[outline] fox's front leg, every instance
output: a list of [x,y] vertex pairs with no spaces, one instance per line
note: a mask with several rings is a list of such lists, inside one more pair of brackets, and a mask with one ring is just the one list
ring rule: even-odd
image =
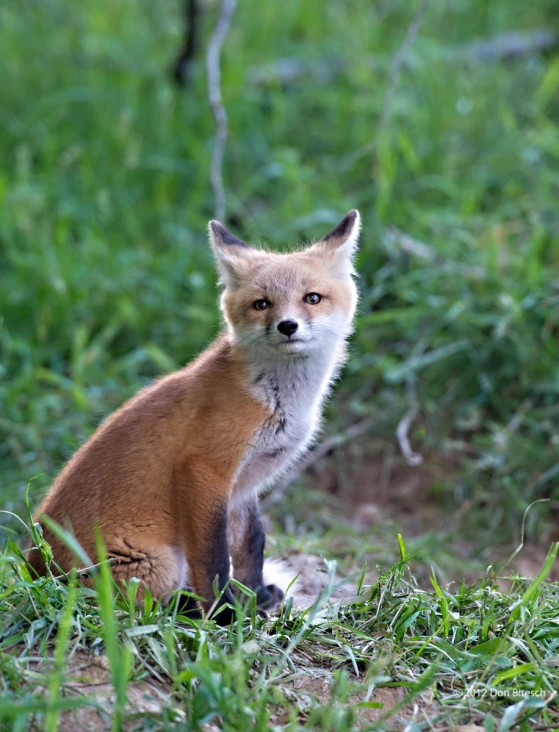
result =
[[[222,593],[219,605],[226,603],[234,606],[235,600],[231,589],[228,585],[230,577],[230,559],[228,541],[228,491],[226,481],[210,470],[201,467],[197,470],[188,469],[178,483],[182,529],[185,541],[185,549],[189,567],[190,581],[198,595],[205,599],[201,606],[207,613],[216,600],[216,589],[218,594]],[[214,619],[221,624],[230,624],[235,616],[234,610],[225,607]]]
[[284,596],[280,588],[273,584],[265,585],[263,575],[265,535],[256,498],[251,498],[247,503],[230,509],[228,532],[234,578],[257,593],[257,605],[264,609],[270,609],[279,604]]

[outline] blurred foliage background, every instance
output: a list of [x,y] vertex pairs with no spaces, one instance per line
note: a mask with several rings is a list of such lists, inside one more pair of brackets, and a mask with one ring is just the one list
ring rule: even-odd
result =
[[[372,429],[335,452],[302,482],[328,491],[345,506],[380,505],[382,514],[417,516],[429,505],[445,512],[446,528],[483,544],[513,539],[527,504],[540,497],[552,498],[528,514],[528,532],[542,539],[554,530],[559,492],[559,52],[555,43],[510,54],[499,49],[503,32],[559,34],[559,18],[554,0],[432,0],[389,92],[395,59],[420,5],[402,0],[284,0],[280,3],[240,0],[222,54],[222,90],[230,124],[224,171],[228,210],[227,225],[240,237],[279,249],[321,236],[352,206],[361,210],[365,223],[358,265],[363,300],[349,363],[329,409],[326,431],[340,434],[363,417],[372,417]],[[21,0],[0,6],[0,273],[0,470],[3,508],[20,511],[29,480],[34,505],[63,463],[107,415],[152,378],[183,365],[207,345],[219,328],[214,268],[205,231],[214,206],[209,174],[215,123],[208,103],[205,52],[220,7],[203,2],[199,47],[189,84],[181,90],[170,73],[184,33],[179,0],[97,0],[92,4],[57,0]],[[417,413],[408,435],[424,464],[406,467],[394,433],[402,417],[417,403]],[[318,507],[294,485],[287,494],[301,509],[302,520],[317,521]]]

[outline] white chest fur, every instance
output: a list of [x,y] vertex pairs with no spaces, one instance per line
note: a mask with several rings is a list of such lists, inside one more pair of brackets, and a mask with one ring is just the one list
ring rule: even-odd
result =
[[331,353],[321,359],[308,357],[273,363],[261,364],[253,367],[253,385],[251,389],[254,396],[265,404],[270,411],[270,416],[254,436],[239,471],[234,487],[234,494],[240,499],[271,486],[280,473],[284,472],[310,445],[320,425],[321,408],[342,355]]

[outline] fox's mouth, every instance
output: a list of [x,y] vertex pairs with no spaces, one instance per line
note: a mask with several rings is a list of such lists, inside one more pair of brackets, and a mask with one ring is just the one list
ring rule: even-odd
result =
[[301,338],[289,339],[283,340],[275,344],[275,348],[282,352],[286,353],[298,354],[305,350],[308,343],[306,339]]
[[292,344],[297,344],[307,342],[303,339],[299,338],[290,338],[286,340],[282,340],[278,345],[284,346],[288,346]]

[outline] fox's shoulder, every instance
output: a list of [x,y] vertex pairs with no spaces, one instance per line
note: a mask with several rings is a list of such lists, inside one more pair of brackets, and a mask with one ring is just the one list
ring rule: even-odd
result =
[[182,368],[157,378],[151,383],[142,389],[123,406],[128,408],[154,400],[171,400],[175,401],[211,384],[217,379],[221,379],[228,370],[239,371],[239,366],[232,354],[232,345],[227,333],[221,333],[207,348],[196,356],[192,361]]
[[197,424],[199,431],[203,431],[206,423],[212,423],[218,414],[220,425],[226,424],[229,419],[232,426],[240,420],[253,422],[257,425],[268,416],[267,410],[251,393],[250,385],[251,379],[250,368],[235,352],[228,334],[222,333],[186,367],[161,377],[145,387],[116,411],[105,423],[106,427],[117,425],[125,428],[139,423],[156,422],[170,430],[174,421],[183,428],[188,425]]

